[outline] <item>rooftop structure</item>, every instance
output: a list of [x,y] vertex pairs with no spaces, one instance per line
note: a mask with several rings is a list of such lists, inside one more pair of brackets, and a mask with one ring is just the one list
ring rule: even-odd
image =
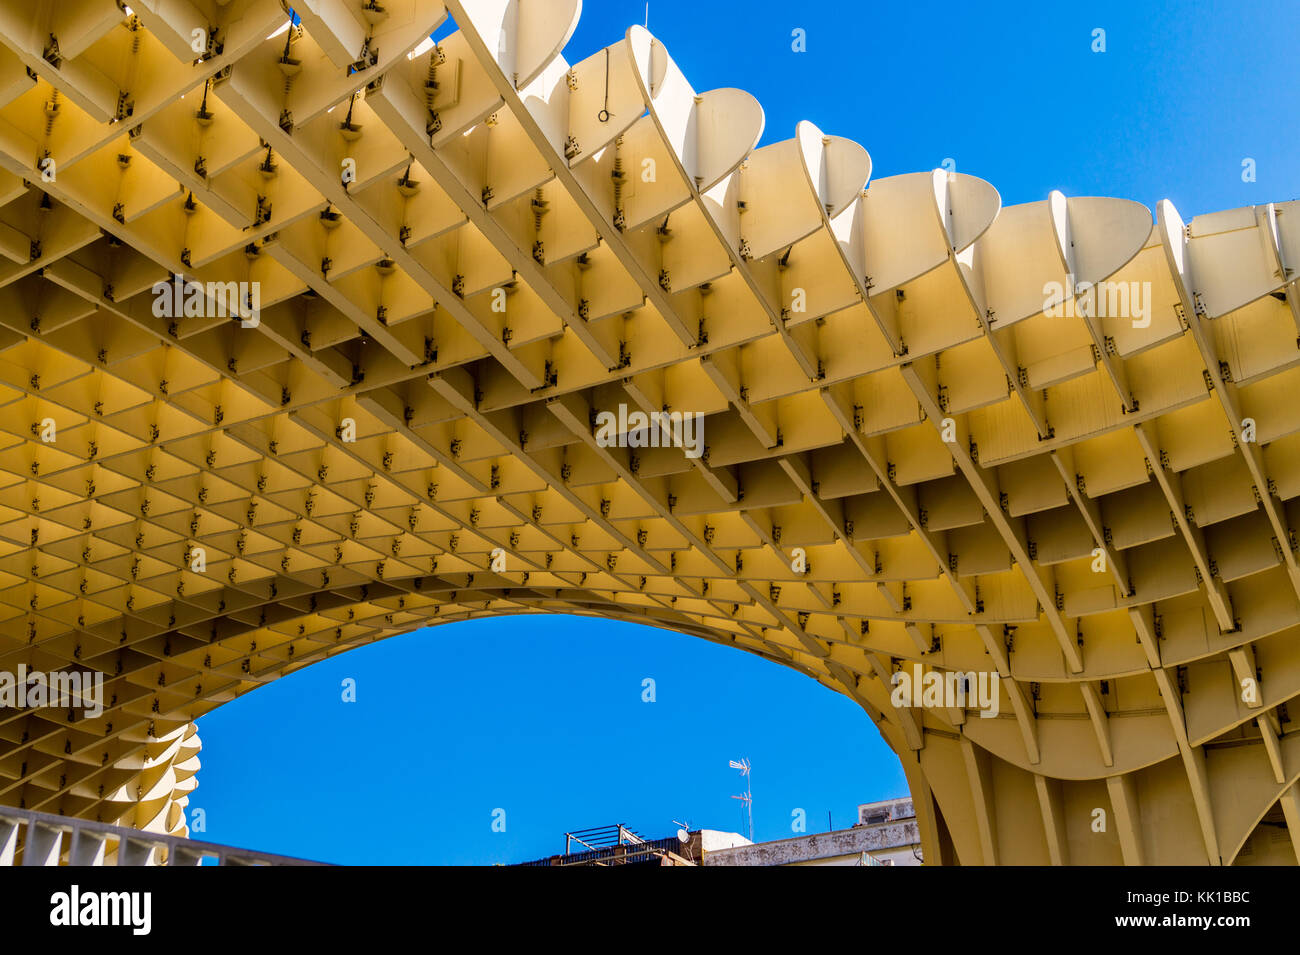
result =
[[861,821],[850,829],[796,835],[783,839],[754,844],[740,834],[710,830],[679,831],[678,836],[647,841],[623,825],[607,826],[566,834],[566,853],[523,864],[531,866],[690,865],[719,866],[784,866],[788,865],[885,866],[914,866],[922,864],[919,835],[910,798],[888,800],[859,807]]

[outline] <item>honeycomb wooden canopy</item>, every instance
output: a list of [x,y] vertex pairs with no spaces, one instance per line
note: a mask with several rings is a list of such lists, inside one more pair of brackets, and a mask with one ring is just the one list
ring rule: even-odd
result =
[[[577,0],[299,0],[291,11],[277,0],[2,0],[0,29],[0,667],[103,672],[108,700],[97,718],[54,707],[0,710],[0,803],[181,833],[198,763],[194,719],[243,693],[342,650],[422,627],[501,613],[566,612],[637,621],[727,644],[793,668],[858,701],[903,761],[929,863],[1294,863],[1300,846],[1300,736],[1286,706],[1300,691],[1300,402],[1300,202],[1282,202],[1182,219],[1173,206],[1060,195],[1006,209],[990,183],[940,169],[873,180],[865,148],[801,122],[792,138],[761,147],[762,108],[737,88],[697,92],[660,42],[642,27],[571,65],[561,55],[580,16]],[[997,673],[998,717],[963,706],[893,706],[894,671],[922,671]],[[648,440],[656,412],[694,423],[699,445]]]

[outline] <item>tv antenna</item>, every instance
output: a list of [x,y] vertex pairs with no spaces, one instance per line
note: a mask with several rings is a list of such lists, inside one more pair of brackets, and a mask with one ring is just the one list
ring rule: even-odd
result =
[[691,838],[690,831],[691,827],[689,821],[685,821],[673,820],[673,824],[677,827],[676,837],[681,847],[681,851],[689,861],[694,862],[694,857],[691,848]]
[[733,760],[729,761],[729,767],[740,770],[742,776],[746,781],[746,793],[739,795],[734,795],[730,798],[739,800],[747,813],[748,825],[748,836],[751,844],[754,840],[752,809],[752,768],[748,759],[743,758],[739,761]]

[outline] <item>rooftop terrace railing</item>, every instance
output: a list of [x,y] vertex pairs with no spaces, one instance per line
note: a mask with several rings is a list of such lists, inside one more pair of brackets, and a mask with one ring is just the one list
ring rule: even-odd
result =
[[182,837],[10,807],[0,806],[0,866],[107,866],[198,866],[213,858],[219,866],[314,866],[328,864],[308,860],[193,840]]

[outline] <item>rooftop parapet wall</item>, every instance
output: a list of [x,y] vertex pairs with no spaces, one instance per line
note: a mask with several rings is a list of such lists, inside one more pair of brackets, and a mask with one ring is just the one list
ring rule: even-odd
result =
[[705,852],[702,863],[706,866],[776,866],[865,853],[869,854],[920,845],[919,831],[914,819],[905,822],[871,827],[857,827],[825,833],[807,835],[776,841]]

